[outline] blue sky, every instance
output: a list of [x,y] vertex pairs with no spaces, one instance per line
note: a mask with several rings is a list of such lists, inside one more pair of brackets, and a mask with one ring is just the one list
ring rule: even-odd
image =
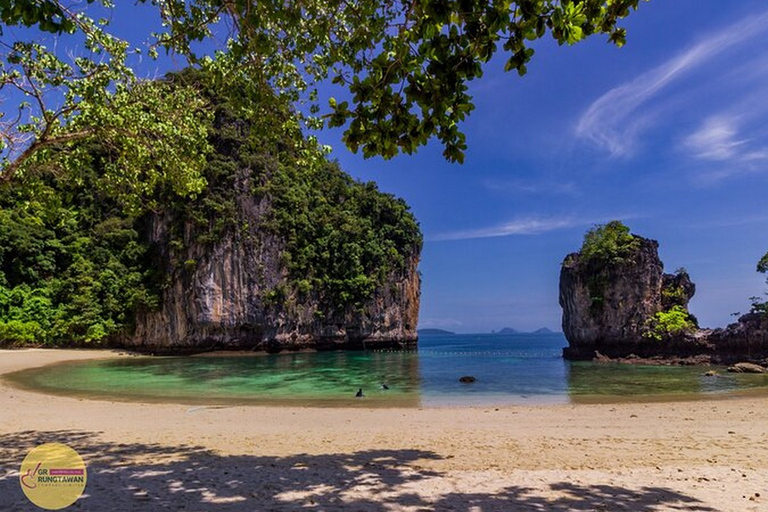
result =
[[561,314],[557,299],[560,264],[566,254],[579,248],[584,232],[594,224],[621,218],[635,233],[659,240],[661,256],[668,272],[685,266],[698,288],[690,308],[704,326],[722,326],[734,320],[731,313],[748,311],[749,297],[765,293],[765,277],[755,272],[755,263],[768,249],[768,64],[768,4],[762,1],[678,0],[671,2],[656,0],[644,4],[624,22],[629,33],[627,46],[619,50],[598,37],[568,48],[540,41],[526,77],[500,72],[500,58],[472,88],[477,107],[465,125],[469,148],[464,166],[444,162],[439,145],[434,143],[413,156],[366,160],[343,149],[338,131],[322,131],[319,139],[335,147],[334,155],[355,178],[377,181],[382,189],[405,198],[419,219],[426,239],[421,266],[423,289],[420,327],[439,327],[461,332],[486,332],[508,326],[527,331],[543,326],[559,330]]

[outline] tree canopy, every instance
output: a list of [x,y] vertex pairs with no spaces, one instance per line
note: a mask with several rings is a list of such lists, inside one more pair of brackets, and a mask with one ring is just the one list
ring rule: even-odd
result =
[[[306,105],[294,112],[311,128],[345,126],[344,141],[351,150],[389,158],[401,152],[411,153],[434,137],[442,142],[447,160],[463,162],[466,143],[460,125],[474,108],[467,84],[483,75],[483,65],[500,53],[507,69],[523,74],[534,53],[531,42],[549,35],[560,44],[573,44],[593,34],[602,34],[619,46],[625,42],[625,31],[617,24],[639,5],[640,0],[397,0],[386,2],[371,0],[291,0],[284,2],[241,0],[137,0],[158,14],[158,30],[126,42],[110,32],[110,18],[141,6],[114,6],[112,0],[88,0],[79,4],[55,0],[11,0],[0,2],[0,89],[6,97],[0,124],[0,180],[10,180],[19,172],[27,172],[56,155],[56,168],[72,162],[63,158],[73,142],[89,138],[110,141],[116,150],[106,157],[110,165],[146,176],[155,184],[172,183],[182,193],[193,194],[200,190],[199,172],[208,147],[191,114],[204,115],[205,107],[191,90],[176,89],[172,101],[161,88],[146,86],[138,96],[131,91],[138,86],[137,58],[155,57],[162,51],[184,55],[190,63],[217,75],[222,88],[249,77],[252,94],[243,96],[242,112],[256,112],[256,102],[274,101],[283,105]],[[350,99],[319,104],[316,85],[327,80],[343,86]],[[181,140],[181,147],[149,147],[162,138]],[[175,107],[186,103],[186,117]]]

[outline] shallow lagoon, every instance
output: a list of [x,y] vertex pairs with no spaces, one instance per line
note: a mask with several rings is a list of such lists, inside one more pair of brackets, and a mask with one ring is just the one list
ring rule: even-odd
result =
[[[608,363],[568,362],[561,359],[561,348],[567,344],[562,334],[541,335],[514,334],[510,335],[462,335],[421,337],[418,351],[360,351],[278,354],[223,355],[219,354],[190,357],[136,357],[67,363],[17,372],[6,377],[21,387],[44,392],[110,400],[135,400],[206,404],[284,404],[322,406],[422,406],[523,404],[616,401],[693,399],[714,396],[725,397],[742,392],[768,390],[768,375],[729,374],[722,371],[715,377],[704,376],[704,368],[621,365]],[[477,382],[462,385],[457,379],[464,375],[476,376]],[[354,395],[360,387],[366,396],[359,400]],[[381,389],[384,382],[390,389]]]

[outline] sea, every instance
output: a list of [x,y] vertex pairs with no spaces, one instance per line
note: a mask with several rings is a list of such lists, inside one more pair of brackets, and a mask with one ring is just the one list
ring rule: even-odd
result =
[[[201,405],[245,404],[364,407],[400,407],[493,406],[517,404],[555,404],[559,403],[691,400],[716,397],[725,398],[768,391],[768,375],[730,374],[723,368],[714,368],[716,375],[705,375],[710,368],[695,366],[653,366],[564,361],[561,350],[568,344],[562,333],[544,334],[509,334],[422,335],[416,350],[380,350],[290,353],[282,354],[214,354],[180,357],[125,357],[115,359],[71,362],[21,371],[7,376],[15,385],[42,392],[96,399],[185,403]],[[473,382],[461,382],[462,377],[472,377]]]

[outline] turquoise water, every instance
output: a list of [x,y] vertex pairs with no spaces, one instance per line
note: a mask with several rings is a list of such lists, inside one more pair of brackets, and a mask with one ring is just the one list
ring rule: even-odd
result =
[[[212,355],[189,357],[137,357],[68,363],[18,372],[8,377],[20,386],[46,392],[105,399],[164,401],[198,404],[264,403],[305,405],[386,406],[496,405],[515,403],[565,403],[569,402],[692,398],[730,393],[768,387],[768,375],[729,374],[722,371],[715,377],[706,377],[702,367],[675,367],[643,366],[563,361],[560,350],[567,344],[562,334],[542,335],[489,335],[426,336],[421,338],[418,351],[364,351],[303,353],[268,355]],[[471,384],[460,384],[459,377],[472,375],[478,380]],[[366,397],[359,399],[354,395],[361,387]]]

